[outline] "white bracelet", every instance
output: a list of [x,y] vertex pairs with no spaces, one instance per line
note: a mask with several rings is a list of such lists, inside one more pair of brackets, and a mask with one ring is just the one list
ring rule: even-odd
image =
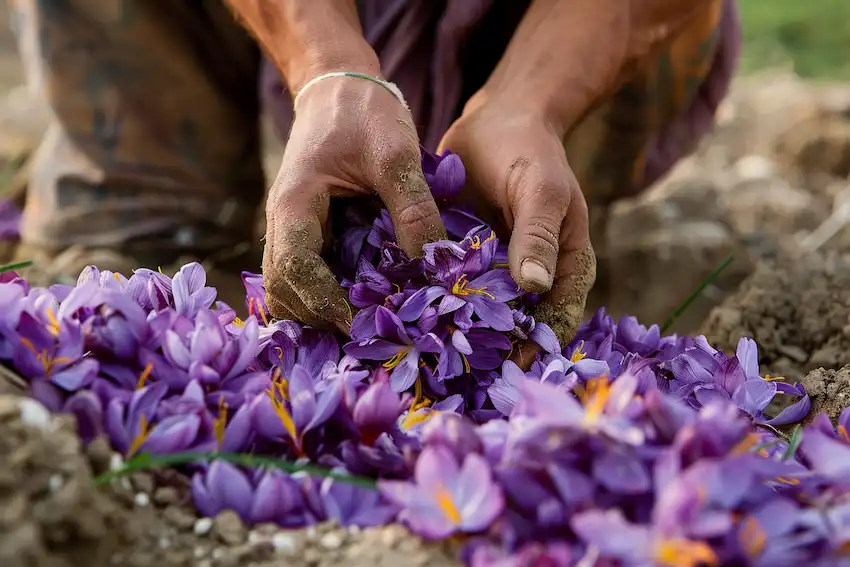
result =
[[395,84],[370,75],[356,72],[330,72],[316,77],[307,82],[299,91],[296,95],[293,102],[293,108],[297,107],[298,101],[305,91],[313,85],[326,79],[340,77],[352,77],[370,81],[380,85],[393,94],[405,109],[409,111],[409,107],[400,89]]

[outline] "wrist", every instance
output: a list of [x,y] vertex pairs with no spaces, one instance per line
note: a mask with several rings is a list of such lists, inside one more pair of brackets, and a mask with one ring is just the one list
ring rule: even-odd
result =
[[312,0],[308,2],[301,0],[229,0],[230,4],[240,17],[244,24],[256,38],[282,75],[290,91],[295,94],[311,79],[326,73],[344,71],[361,73],[381,78],[379,58],[363,36],[354,0]]

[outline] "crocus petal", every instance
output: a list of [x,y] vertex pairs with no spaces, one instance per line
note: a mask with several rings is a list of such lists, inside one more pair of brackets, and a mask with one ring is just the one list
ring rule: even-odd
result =
[[461,518],[461,526],[465,532],[479,532],[487,528],[502,513],[504,506],[504,497],[501,490],[493,481],[489,465],[483,457],[472,452],[464,460],[454,487],[453,493]]
[[374,338],[378,333],[375,321],[375,316],[377,311],[378,305],[374,305],[365,308],[358,312],[352,320],[351,331],[351,337],[353,340]]
[[467,304],[466,300],[455,295],[450,294],[443,297],[438,307],[438,314],[442,315],[454,312]]
[[497,378],[487,390],[488,395],[495,408],[501,413],[506,416],[510,416],[514,407],[519,401],[521,396],[519,390],[512,384],[502,378]]
[[521,290],[511,276],[509,270],[502,268],[486,272],[469,282],[468,287],[472,289],[481,289],[492,295],[495,301],[502,302],[506,302],[514,299],[520,295]]
[[418,375],[418,356],[410,356],[416,352],[407,355],[392,371],[390,378],[390,384],[394,392],[403,392],[409,389],[414,383]]
[[206,475],[206,485],[210,493],[221,502],[223,508],[236,511],[244,521],[250,521],[249,514],[252,502],[253,489],[247,477],[236,467],[224,461],[215,461],[210,465]]
[[383,306],[379,306],[376,312],[376,326],[379,336],[390,341],[400,344],[411,344],[412,342],[407,332],[401,319],[394,313]]
[[445,288],[438,286],[428,286],[417,291],[407,299],[398,311],[398,318],[402,321],[415,321],[429,305],[438,298],[446,295],[447,291]]
[[533,341],[541,347],[546,352],[551,354],[560,353],[561,351],[561,347],[557,337],[551,327],[543,323],[537,322],[529,335],[529,339]]
[[751,380],[759,377],[758,353],[758,349],[754,340],[746,337],[741,337],[738,343],[736,351],[736,357],[739,361],[743,370],[747,380]]
[[400,345],[381,339],[368,339],[346,344],[343,348],[344,352],[349,355],[359,359],[372,360],[386,360],[391,358],[396,354],[408,348],[406,345]]
[[510,307],[503,303],[499,303],[483,296],[477,295],[472,295],[467,298],[468,302],[472,304],[475,312],[479,317],[493,329],[497,331],[509,331],[513,329],[515,325]]
[[755,417],[759,416],[762,411],[770,404],[776,393],[776,384],[759,378],[745,381],[733,394],[733,401],[744,411]]
[[785,408],[775,417],[767,421],[766,423],[773,426],[786,425],[799,422],[807,417],[811,410],[811,401],[808,394],[805,394],[800,400]]
[[437,336],[432,333],[427,333],[415,339],[414,343],[418,352],[433,353],[441,352],[444,348],[444,344]]
[[196,415],[190,414],[188,415],[178,415],[169,417],[156,424],[140,449],[154,454],[167,454],[191,448],[198,434],[200,426],[200,418]]

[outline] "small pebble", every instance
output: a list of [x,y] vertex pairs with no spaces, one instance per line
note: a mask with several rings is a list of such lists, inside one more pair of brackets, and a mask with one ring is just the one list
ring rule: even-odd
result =
[[51,492],[55,492],[59,490],[63,486],[64,482],[63,477],[59,474],[54,474],[49,477],[48,482],[48,487]]
[[156,489],[153,495],[154,502],[160,505],[168,505],[177,503],[179,499],[179,495],[176,488],[168,486],[164,486]]
[[344,538],[340,534],[336,532],[331,532],[324,535],[320,540],[320,545],[324,548],[330,550],[334,550],[338,549],[342,546],[344,542]]
[[109,470],[114,471],[118,470],[124,465],[124,461],[121,455],[116,453],[113,453],[110,458],[109,466]]
[[272,545],[277,553],[289,556],[293,556],[297,554],[299,550],[299,545],[296,537],[290,534],[284,532],[280,532],[273,535],[271,541]]
[[134,500],[135,504],[139,507],[147,507],[150,503],[150,497],[147,493],[140,492],[135,495]]
[[316,526],[312,525],[307,527],[306,533],[307,539],[311,541],[315,540],[317,537],[317,531]]
[[196,546],[193,551],[193,555],[195,559],[200,559],[204,558],[207,554],[208,551],[207,548],[200,546]]
[[52,416],[45,406],[33,399],[29,398],[22,398],[19,402],[20,415],[22,423],[27,426],[37,428],[44,431],[55,429],[55,422]]
[[240,518],[237,513],[231,510],[225,510],[218,514],[213,521],[213,528],[215,533],[219,540],[228,545],[233,546],[243,544],[247,538],[247,529]]
[[160,549],[167,549],[171,546],[171,542],[167,537],[163,536],[161,537],[160,537],[158,541],[158,545]]
[[201,518],[194,522],[193,533],[198,536],[202,536],[207,535],[211,531],[213,524],[213,520],[210,518]]

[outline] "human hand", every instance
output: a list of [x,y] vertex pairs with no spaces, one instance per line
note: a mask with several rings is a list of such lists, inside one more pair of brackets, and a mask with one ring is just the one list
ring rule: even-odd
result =
[[316,82],[298,98],[295,118],[277,178],[271,189],[266,207],[267,227],[263,272],[269,309],[274,317],[299,320],[310,325],[325,327],[334,325],[348,334],[353,314],[346,295],[321,257],[329,225],[330,197],[379,195],[390,213],[401,248],[411,256],[421,256],[423,244],[445,238],[446,234],[436,205],[422,173],[418,137],[409,111],[383,86],[364,79],[340,77]]
[[[466,197],[474,199],[486,220],[510,232],[509,265],[512,276],[522,289],[543,295],[534,317],[550,325],[563,344],[572,339],[582,319],[587,295],[595,280],[596,262],[589,238],[588,213],[586,202],[567,160],[559,129],[547,121],[541,113],[474,97],[441,142],[441,149],[449,149],[460,156],[467,170]],[[530,354],[535,350],[526,346],[521,353]]]

